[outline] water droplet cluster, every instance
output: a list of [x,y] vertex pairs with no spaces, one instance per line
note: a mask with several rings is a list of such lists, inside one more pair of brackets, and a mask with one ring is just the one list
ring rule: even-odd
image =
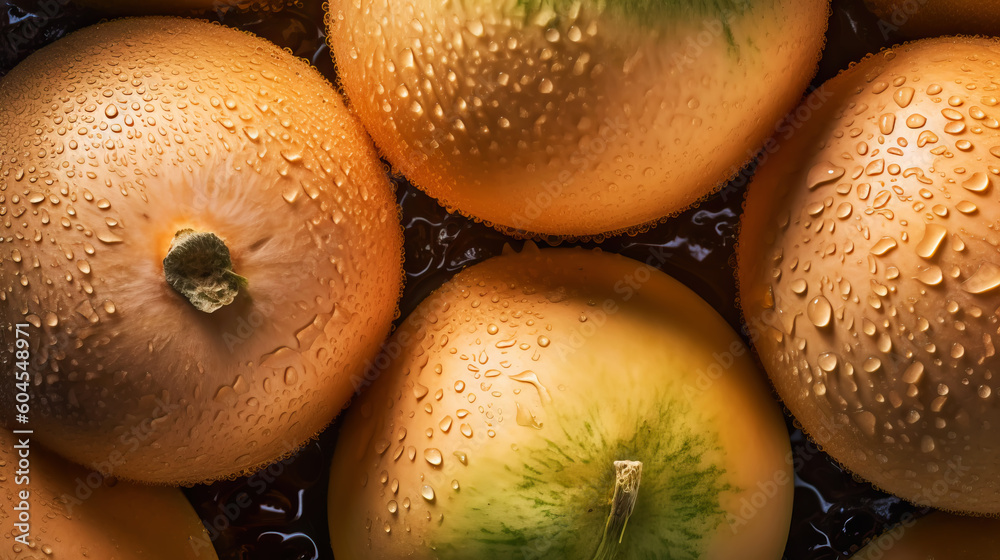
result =
[[824,2],[767,1],[748,9],[744,3],[733,2],[723,18],[694,5],[680,9],[675,3],[646,2],[656,18],[630,19],[621,14],[624,5],[589,2],[530,3],[396,2],[338,0],[331,2],[327,18],[331,47],[353,107],[393,166],[448,207],[512,233],[581,236],[635,228],[685,208],[715,189],[753,157],[780,117],[795,103],[819,57],[828,9]]
[[[820,88],[826,103],[801,132],[766,164],[760,168],[749,192],[739,252],[742,301],[748,326],[779,393],[806,430],[845,466],[881,487],[913,501],[956,511],[1000,512],[1000,500],[992,466],[1000,455],[993,429],[1000,417],[996,393],[1000,363],[994,346],[1000,335],[1000,190],[1000,92],[993,78],[995,42],[979,40],[922,41],[873,56]],[[955,475],[943,490],[934,484],[951,469]]]
[[[374,355],[394,316],[402,275],[400,226],[391,187],[365,135],[328,82],[305,63],[257,37],[191,20],[153,18],[119,21],[85,29],[50,45],[11,71],[0,94],[0,270],[0,322],[31,324],[39,337],[32,367],[33,419],[40,441],[78,462],[97,465],[114,457],[115,476],[159,482],[193,482],[228,476],[274,460],[321,430],[351,395],[365,359]],[[186,228],[213,232],[227,243],[237,273],[249,280],[234,302],[211,315],[202,314],[171,290],[164,280],[162,261],[176,231]]]
[[[568,558],[597,548],[601,530],[581,539],[565,537],[605,526],[609,492],[614,483],[614,462],[624,456],[644,463],[643,481],[657,506],[630,522],[645,534],[640,549],[678,552],[715,542],[703,528],[726,522],[722,496],[733,480],[786,470],[787,435],[775,404],[748,359],[729,356],[728,375],[713,382],[696,378],[717,353],[731,352],[726,333],[736,338],[707,305],[670,278],[638,261],[584,249],[540,250],[529,242],[520,254],[510,251],[462,271],[414,309],[386,345],[386,360],[344,420],[331,469],[330,521],[337,557],[391,556],[402,550],[419,557],[517,556],[519,540],[545,540]],[[761,450],[749,453],[723,447],[743,438],[727,431],[738,430],[725,416],[738,408],[740,423],[762,440]],[[786,529],[771,525],[762,538],[778,552],[787,538]],[[625,297],[616,283],[634,276],[646,279],[641,290]],[[785,486],[787,500],[777,498],[769,508],[790,507],[791,486]],[[546,537],[556,527],[573,527],[566,535]],[[691,511],[669,505],[682,502],[694,505]]]

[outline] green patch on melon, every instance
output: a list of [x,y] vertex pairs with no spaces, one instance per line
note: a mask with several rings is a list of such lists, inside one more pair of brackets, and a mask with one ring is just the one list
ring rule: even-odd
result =
[[715,533],[727,514],[720,503],[724,494],[739,491],[728,483],[725,469],[716,463],[724,454],[715,435],[699,430],[688,403],[663,398],[659,410],[642,413],[630,433],[613,437],[604,432],[596,415],[576,421],[579,430],[566,431],[571,424],[561,419],[562,433],[545,438],[545,429],[514,451],[478,458],[471,453],[460,495],[444,516],[444,521],[432,530],[430,543],[440,558],[484,558],[507,559],[576,558],[588,560],[597,552],[609,515],[615,484],[615,460],[641,461],[643,465],[638,497],[623,534],[616,559],[692,560],[702,556],[709,536]]
[[[753,8],[755,0],[588,0],[583,3],[594,10],[624,16],[644,24],[650,24],[670,19],[741,15]],[[580,4],[580,0],[516,0],[516,7],[529,16],[550,11],[558,16],[568,14],[576,5]]]

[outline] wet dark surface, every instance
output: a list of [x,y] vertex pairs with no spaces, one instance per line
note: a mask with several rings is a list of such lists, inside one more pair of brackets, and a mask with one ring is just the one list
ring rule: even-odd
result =
[[[209,529],[221,560],[332,560],[326,517],[327,470],[335,439],[335,425],[294,457],[247,478],[185,490]],[[797,476],[793,520],[785,557],[789,560],[824,560],[849,557],[862,543],[915,509],[854,479],[803,437],[789,422]],[[695,207],[642,234],[586,243],[650,263],[678,278],[712,304],[735,327],[740,327],[733,273],[735,230],[739,217],[748,171],[717,194]],[[405,230],[407,284],[401,308],[403,317],[443,281],[464,267],[500,253],[506,242],[520,248],[521,242],[459,216],[447,214],[436,202],[396,177]],[[32,51],[74,29],[99,21],[102,16],[76,9],[66,0],[0,0],[0,76]],[[205,17],[259,34],[311,61],[334,82],[334,68],[325,44],[320,1],[303,1],[271,14],[237,9],[209,14]],[[897,37],[885,37],[860,0],[835,0],[827,49],[817,77],[816,84],[872,51],[899,41]]]

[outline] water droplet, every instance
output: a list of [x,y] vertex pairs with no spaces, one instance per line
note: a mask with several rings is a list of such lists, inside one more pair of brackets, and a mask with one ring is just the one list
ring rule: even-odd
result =
[[887,135],[893,132],[896,120],[895,114],[891,113],[882,114],[879,120],[879,127],[881,133]]
[[832,307],[826,297],[822,296],[817,296],[811,300],[807,308],[807,315],[816,327],[825,327],[829,325],[832,317]]
[[990,187],[991,183],[989,176],[981,172],[978,172],[973,174],[970,178],[962,183],[962,186],[969,191],[980,193],[985,192]]
[[962,287],[966,292],[976,294],[984,293],[1000,287],[1000,267],[992,263],[984,262],[980,266],[976,273],[963,283]]
[[390,500],[387,505],[387,508],[390,513],[393,514],[397,513],[398,509],[398,505],[396,501],[394,500]]
[[924,374],[924,365],[920,362],[913,362],[903,373],[903,383],[917,383]]
[[870,411],[863,411],[854,416],[858,424],[869,437],[874,436],[875,432],[876,418]]
[[433,502],[435,498],[435,494],[433,489],[428,485],[423,485],[420,492],[422,497],[429,502]]
[[926,224],[923,238],[916,248],[916,252],[921,258],[930,259],[935,254],[944,238],[947,236],[947,231],[942,225],[931,223]]
[[872,254],[880,256],[885,254],[896,247],[897,247],[896,241],[890,237],[882,237],[871,249]]
[[468,438],[471,438],[473,434],[473,431],[470,425],[466,423],[460,425],[460,430],[463,435]]
[[440,428],[442,432],[447,433],[449,432],[451,427],[452,427],[453,421],[450,416],[446,416],[439,424],[439,428]]
[[973,203],[969,201],[961,201],[956,205],[956,209],[960,212],[964,214],[970,214],[974,213],[978,210],[977,206]]
[[881,366],[881,362],[878,358],[874,357],[870,357],[865,360],[863,366],[864,370],[869,373],[872,373],[878,370]]
[[297,200],[299,196],[302,191],[298,186],[290,186],[282,192],[282,197],[287,203],[292,204]]
[[800,295],[804,294],[807,290],[808,286],[806,281],[801,278],[797,278],[790,283],[790,289],[795,293]]
[[455,391],[459,393],[463,392],[465,388],[465,383],[460,380],[455,382],[454,387]]
[[912,87],[904,87],[897,89],[893,96],[894,100],[900,108],[906,108],[912,101],[915,91]]
[[467,453],[460,451],[455,451],[453,454],[459,461],[462,465],[467,465],[468,463]]
[[920,269],[916,277],[917,280],[927,285],[934,286],[940,284],[943,279],[943,274],[940,268],[935,265],[926,268]]
[[966,127],[965,123],[961,122],[950,122],[944,126],[944,131],[949,134],[956,135],[960,134],[965,131]]
[[836,355],[831,353],[823,353],[818,356],[818,364],[820,368],[827,372],[831,372],[835,370],[838,364],[838,359]]
[[545,348],[543,347],[548,347],[550,343],[550,341],[547,337],[543,336],[539,336],[537,340],[539,346]]
[[429,388],[419,383],[415,383],[412,390],[413,394],[417,401],[419,401],[425,397],[429,393]]
[[513,380],[533,385],[539,394],[540,399],[543,404],[551,402],[552,400],[550,393],[541,383],[538,379],[536,374],[529,370],[527,370],[519,374],[508,376]]
[[441,451],[435,448],[427,448],[424,452],[424,457],[426,461],[430,464],[435,466],[439,466],[442,464],[443,458]]
[[536,415],[525,407],[524,407],[519,403],[515,403],[516,409],[516,423],[519,425],[536,429],[541,429],[543,424],[537,420]]
[[302,152],[297,150],[281,150],[280,154],[284,159],[290,163],[295,163],[301,161],[303,157]]
[[909,128],[914,129],[920,128],[924,126],[926,122],[926,118],[919,114],[913,114],[907,118],[906,123]]
[[923,435],[921,442],[921,451],[925,453],[929,453],[934,451],[935,447],[935,443],[932,437],[928,435]]
[[811,169],[807,176],[807,185],[810,190],[815,189],[822,185],[836,180],[843,176],[846,170],[829,162],[825,162],[815,166]]
[[837,212],[836,216],[840,219],[845,219],[851,216],[853,211],[853,207],[849,202],[844,202],[838,206]]
[[928,144],[936,143],[939,139],[937,135],[929,130],[924,130],[918,137],[917,146],[922,148]]

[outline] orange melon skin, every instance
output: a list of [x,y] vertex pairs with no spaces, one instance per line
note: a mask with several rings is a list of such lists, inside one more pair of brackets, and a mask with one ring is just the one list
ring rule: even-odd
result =
[[870,56],[825,83],[803,104],[819,107],[801,129],[778,142],[776,151],[758,168],[747,194],[737,251],[741,305],[762,362],[783,402],[809,435],[847,469],[876,486],[913,503],[952,511],[994,515],[1000,512],[1000,482],[995,469],[1000,453],[996,431],[1000,421],[997,297],[1000,284],[1000,240],[997,236],[1000,113],[994,92],[1000,40],[988,38],[944,37],[911,42]]
[[823,0],[769,0],[733,3],[733,8],[716,11],[700,2],[664,2],[652,19],[597,8],[598,2],[560,3],[555,11],[523,12],[512,2],[439,2],[435,0],[372,1],[332,0],[327,14],[328,38],[349,101],[386,158],[411,181],[446,207],[516,235],[578,237],[635,230],[686,208],[714,191],[754,156],[810,82],[823,46],[830,4]]
[[[181,18],[138,18],[102,23],[67,36],[26,59],[0,82],[0,295],[0,348],[15,344],[12,324],[23,323],[30,334],[31,421],[40,442],[72,460],[120,478],[152,483],[195,483],[249,472],[292,452],[330,423],[354,392],[353,381],[390,331],[402,282],[402,238],[394,192],[366,134],[331,85],[313,68],[263,39],[217,25]],[[211,314],[200,311],[166,283],[163,261],[175,233],[186,228],[217,234],[228,246],[235,273],[248,279],[234,301]],[[0,386],[0,421],[14,425],[14,385]],[[13,355],[0,354],[0,371],[14,370]]]

